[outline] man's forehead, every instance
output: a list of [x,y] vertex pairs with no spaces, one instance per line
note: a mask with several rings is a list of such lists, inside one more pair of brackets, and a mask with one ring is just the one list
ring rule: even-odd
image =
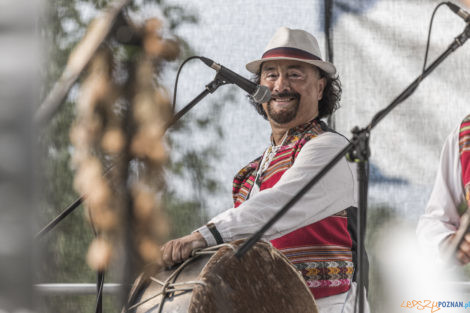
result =
[[310,64],[304,62],[292,60],[271,60],[273,61],[269,61],[262,63],[261,67],[261,71],[264,71],[276,69],[282,67],[280,68],[292,69],[290,68],[297,69],[307,69],[312,68],[316,69],[316,67]]

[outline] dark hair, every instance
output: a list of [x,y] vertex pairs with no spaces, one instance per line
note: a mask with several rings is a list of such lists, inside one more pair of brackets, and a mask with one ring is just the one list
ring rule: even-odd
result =
[[[319,111],[318,118],[323,118],[329,116],[340,107],[340,102],[342,90],[340,80],[338,76],[334,77],[317,67],[321,78],[326,78],[326,83],[322,98],[318,104],[318,109]],[[261,104],[256,103],[250,96],[249,98],[250,102],[254,107],[258,113],[267,119],[267,115],[263,108]],[[261,70],[261,66],[258,72],[252,79],[256,84],[260,84]]]

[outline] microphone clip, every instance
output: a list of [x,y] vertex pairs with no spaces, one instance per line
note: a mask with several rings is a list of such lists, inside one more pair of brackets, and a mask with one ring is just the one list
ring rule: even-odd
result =
[[206,90],[207,90],[211,93],[213,93],[221,86],[228,84],[228,82],[224,79],[222,75],[219,75],[219,72],[217,72],[216,75],[212,81],[205,86]]

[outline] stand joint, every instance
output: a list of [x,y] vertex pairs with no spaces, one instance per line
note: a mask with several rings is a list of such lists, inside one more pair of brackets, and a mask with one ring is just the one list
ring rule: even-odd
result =
[[348,161],[356,163],[364,163],[368,162],[371,153],[370,152],[369,140],[370,134],[370,130],[367,128],[360,129],[360,128],[356,126],[351,131],[353,135],[351,140],[352,146],[346,155]]
[[227,84],[227,82],[220,77],[218,72],[213,81],[212,81],[208,84],[205,86],[207,91],[211,93],[212,93],[216,90],[221,86]]

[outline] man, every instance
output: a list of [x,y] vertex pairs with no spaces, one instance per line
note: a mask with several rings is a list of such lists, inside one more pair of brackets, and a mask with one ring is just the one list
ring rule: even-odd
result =
[[[341,92],[339,80],[333,76],[336,71],[334,65],[322,60],[316,39],[305,31],[280,27],[270,41],[261,59],[248,63],[246,68],[256,75],[257,82],[268,87],[272,94],[271,100],[261,105],[255,104],[257,111],[267,119],[272,129],[271,144],[262,156],[247,165],[235,177],[233,190],[234,206],[213,218],[209,223],[187,236],[169,242],[162,247],[163,259],[167,266],[187,259],[193,249],[204,247],[248,237],[255,232],[285,204],[348,143],[345,138],[329,129],[320,119],[329,116],[337,108]],[[356,180],[354,166],[343,159],[290,209],[288,213],[284,216],[265,233],[264,237],[289,258],[302,273],[317,302],[320,312],[342,312],[346,302],[350,308],[354,304],[356,247],[355,221],[356,211]]]
[[[455,237],[456,233],[460,226],[461,216],[469,207],[470,195],[470,114],[457,126],[447,138],[444,145],[441,153],[440,164],[433,190],[424,215],[420,219],[418,223],[417,230],[418,240],[427,253],[442,259],[444,253]],[[456,259],[463,265],[470,262],[470,234],[467,234],[455,254]]]

